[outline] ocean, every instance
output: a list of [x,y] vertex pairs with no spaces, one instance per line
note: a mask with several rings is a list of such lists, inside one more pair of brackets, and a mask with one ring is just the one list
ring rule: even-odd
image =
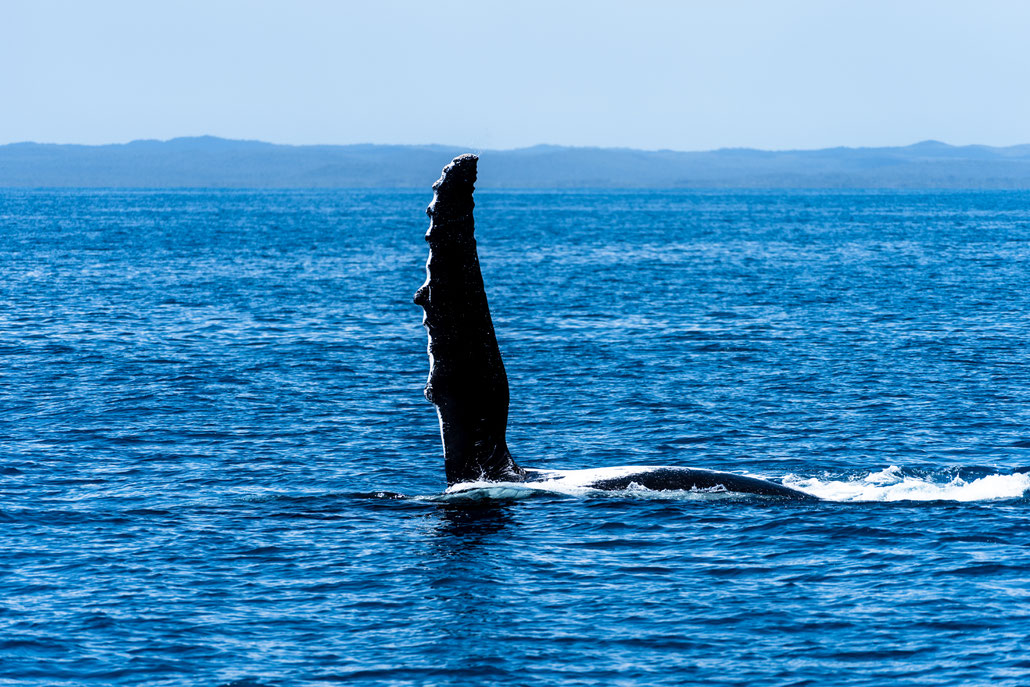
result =
[[437,415],[421,395],[428,368],[425,330],[411,296],[424,279],[427,189],[392,191],[0,191],[0,685],[659,685],[1030,685],[1030,193],[825,191],[476,192],[481,266],[512,393],[507,440],[518,463],[543,470],[669,464],[734,471],[779,481],[824,499],[806,504],[722,493],[550,490],[499,484],[446,492]]

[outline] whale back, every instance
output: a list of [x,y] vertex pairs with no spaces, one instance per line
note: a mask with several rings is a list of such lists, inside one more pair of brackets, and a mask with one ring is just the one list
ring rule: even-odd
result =
[[473,196],[478,156],[467,154],[458,157],[445,167],[439,180],[433,185],[434,197],[427,210],[431,223],[425,237],[429,245],[425,282],[416,292],[414,302],[424,309],[423,323],[427,329],[430,370],[424,393],[426,398],[436,406],[440,424],[448,484],[480,480],[496,481],[521,480],[525,473],[512,458],[506,443],[506,429],[509,399],[508,382],[490,315],[474,235]]

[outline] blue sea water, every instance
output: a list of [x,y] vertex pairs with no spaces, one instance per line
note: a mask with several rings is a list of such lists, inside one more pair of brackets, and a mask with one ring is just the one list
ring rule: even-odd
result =
[[681,685],[1027,685],[1030,681],[1030,479],[1020,468],[1030,464],[1030,193],[878,192],[478,192],[476,214],[482,267],[512,391],[509,443],[520,464],[540,468],[687,464],[779,479],[825,498],[816,504],[686,493],[553,493],[508,487],[446,495],[436,415],[421,394],[428,367],[420,310],[410,299],[424,278],[427,191],[0,191],[0,685]]

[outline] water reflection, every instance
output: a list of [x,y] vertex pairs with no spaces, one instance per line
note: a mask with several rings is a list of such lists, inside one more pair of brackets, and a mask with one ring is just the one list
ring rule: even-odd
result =
[[427,600],[439,619],[433,650],[439,657],[440,669],[453,675],[478,675],[484,678],[514,670],[498,639],[498,631],[516,621],[511,601],[511,582],[507,573],[510,537],[515,520],[509,508],[498,503],[485,504],[441,505],[436,512],[437,522],[427,533],[429,545],[426,550]]
[[465,552],[479,548],[491,542],[513,522],[512,514],[507,506],[494,502],[479,504],[442,504],[437,511],[439,519],[434,530],[433,545],[439,549],[455,549]]

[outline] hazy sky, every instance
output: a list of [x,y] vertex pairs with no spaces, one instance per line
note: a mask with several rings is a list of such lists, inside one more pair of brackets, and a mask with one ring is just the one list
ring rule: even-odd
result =
[[288,143],[444,143],[481,148],[511,148],[543,143],[692,150],[742,146],[776,149],[906,144],[933,137],[951,143],[1030,144],[1030,2],[877,0],[650,2],[476,1],[194,1],[154,2],[1,0],[0,11],[0,143],[24,141],[99,143],[205,134]]

